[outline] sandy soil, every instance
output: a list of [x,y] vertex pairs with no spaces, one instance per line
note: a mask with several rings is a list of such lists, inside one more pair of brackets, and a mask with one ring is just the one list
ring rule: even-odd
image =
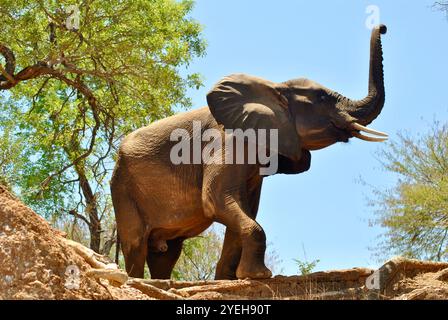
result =
[[99,255],[81,245],[65,239],[64,234],[52,228],[47,221],[38,215],[9,193],[4,187],[0,186],[0,299],[448,299],[448,263],[427,262],[397,258],[387,262],[379,271],[378,286],[369,290],[366,286],[366,280],[373,275],[374,270],[362,268],[313,273],[307,276],[276,277],[260,281],[253,280],[185,282],[132,279],[105,257]]

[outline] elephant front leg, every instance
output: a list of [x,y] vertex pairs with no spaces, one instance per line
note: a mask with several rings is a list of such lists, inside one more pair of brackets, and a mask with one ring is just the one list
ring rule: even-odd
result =
[[248,278],[253,279],[257,279],[270,278],[272,275],[271,271],[266,267],[264,261],[266,246],[266,237],[264,232],[260,225],[243,211],[237,202],[233,202],[227,206],[227,208],[222,213],[217,215],[216,220],[226,226],[229,231],[238,235],[242,245],[241,256],[236,272],[236,277],[239,279],[244,279]]
[[208,166],[204,167],[203,192],[203,207],[205,216],[226,226],[226,233],[221,257],[218,263],[216,273],[216,279],[270,278],[273,273],[265,266],[264,259],[266,247],[266,237],[264,231],[255,220],[261,191],[262,179],[258,174],[259,166],[237,165],[227,166]]
[[264,231],[258,223],[252,220],[244,223],[247,225],[242,227],[241,236],[243,246],[242,247],[242,252],[240,262],[237,269],[236,275],[238,279],[243,279],[247,278],[254,279],[263,279],[272,277],[272,272],[266,267],[264,262],[266,247],[266,237]]

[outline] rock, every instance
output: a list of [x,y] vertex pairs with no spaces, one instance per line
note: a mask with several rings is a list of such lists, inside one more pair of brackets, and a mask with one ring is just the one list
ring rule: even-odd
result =
[[436,279],[440,281],[443,281],[448,282],[448,268],[445,269],[437,273]]

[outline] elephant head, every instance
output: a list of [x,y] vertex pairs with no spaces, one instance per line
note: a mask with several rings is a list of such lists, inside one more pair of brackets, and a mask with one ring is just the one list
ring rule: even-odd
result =
[[[364,99],[357,101],[345,97],[315,82],[305,79],[292,80],[282,83],[274,83],[263,79],[241,74],[232,75],[224,78],[207,94],[207,101],[210,109],[217,122],[227,129],[277,129],[279,138],[278,145],[278,153],[292,161],[297,161],[301,158],[303,150],[316,150],[324,148],[338,142],[346,142],[353,137],[368,141],[383,141],[387,139],[387,134],[365,127],[378,116],[382,109],[385,101],[385,94],[383,73],[381,35],[386,33],[387,29],[383,24],[372,29],[370,55],[370,63],[368,95]],[[376,136],[368,136],[360,132],[365,132]]]

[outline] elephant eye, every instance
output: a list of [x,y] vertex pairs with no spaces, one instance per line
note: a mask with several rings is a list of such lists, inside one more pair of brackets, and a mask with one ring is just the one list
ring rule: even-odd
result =
[[318,92],[317,96],[319,101],[322,102],[328,102],[331,98],[331,97],[326,91],[322,90]]

